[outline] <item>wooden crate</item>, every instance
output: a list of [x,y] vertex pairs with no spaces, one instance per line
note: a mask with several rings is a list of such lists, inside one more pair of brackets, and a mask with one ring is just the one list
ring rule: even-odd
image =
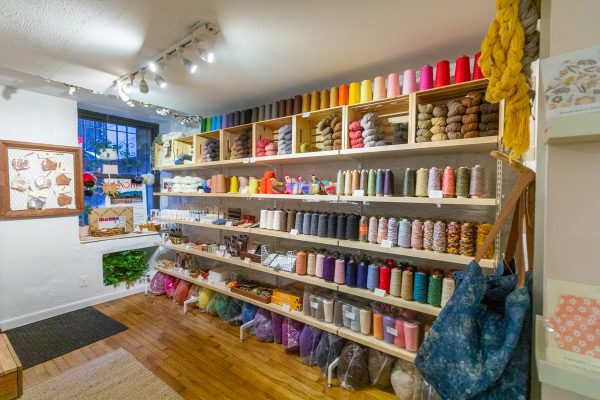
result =
[[[294,132],[296,133],[294,142],[297,154],[301,152],[301,147],[303,143],[308,144],[309,150],[308,152],[323,151],[323,138],[317,131],[317,126],[320,121],[329,115],[334,115],[340,117],[342,121],[342,128],[346,125],[345,115],[343,106],[341,106],[295,115],[294,118]],[[344,138],[343,128],[342,129],[342,149],[343,147]],[[337,152],[337,150],[331,150],[331,152]]]
[[217,161],[222,160],[221,132],[220,130],[214,130],[216,131],[211,131],[197,134],[193,136],[194,140],[195,156],[195,164],[203,163],[202,158],[202,154],[204,147],[206,143],[209,139],[216,139],[219,143],[219,157]]
[[235,136],[248,132],[249,136],[249,145],[250,151],[247,157],[251,157],[253,154],[253,149],[254,145],[253,140],[253,124],[245,124],[234,127],[222,129],[221,146],[222,150],[221,153],[222,155],[221,160],[231,160],[231,149]]
[[10,400],[20,398],[23,392],[23,370],[22,365],[5,334],[0,334],[0,399],[5,400]]
[[288,116],[255,123],[252,142],[253,147],[252,152],[253,157],[257,157],[256,148],[257,142],[262,139],[270,139],[277,143],[278,143],[278,130],[285,125],[292,125],[292,154],[296,153],[293,125],[293,116]]
[[172,140],[172,145],[173,161],[177,160],[181,154],[186,154],[191,155],[192,159],[191,162],[195,162],[194,153],[194,140],[193,136],[184,137]]
[[[409,144],[410,140],[411,125],[415,125],[411,121],[409,116],[410,106],[410,95],[404,95],[393,98],[380,100],[348,106],[346,123],[344,125],[344,150],[367,151],[373,148],[367,148],[351,149],[349,134],[349,124],[356,120],[361,120],[366,113],[373,113],[380,118],[383,129],[383,137],[385,141],[392,142],[394,129],[393,128],[394,123],[409,122]],[[398,147],[403,145],[394,145]]]

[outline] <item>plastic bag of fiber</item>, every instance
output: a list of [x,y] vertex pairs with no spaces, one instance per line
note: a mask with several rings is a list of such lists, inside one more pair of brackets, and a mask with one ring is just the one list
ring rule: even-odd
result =
[[230,297],[220,293],[216,293],[214,300],[215,304],[215,309],[217,314],[221,320],[225,320],[225,316],[226,317],[229,304],[231,302],[231,298]]
[[185,301],[187,299],[188,293],[192,285],[192,283],[182,280],[181,279],[178,283],[173,295],[173,302],[176,304],[182,305]]
[[317,349],[321,336],[323,332],[319,329],[308,325],[305,325],[302,329],[299,338],[299,348],[301,360],[308,365],[313,365],[317,364],[317,356],[316,358]]
[[408,362],[400,359],[398,359],[395,364],[390,377],[393,389],[397,397],[404,400],[421,400],[422,384],[422,379],[421,375],[414,364]]
[[165,279],[165,292],[168,297],[172,298],[176,288],[179,281],[179,279],[169,275],[167,275]]
[[382,389],[388,388],[391,384],[390,377],[396,358],[377,350],[370,348],[368,356],[368,366],[371,385]]
[[304,325],[304,324],[298,321],[287,318],[285,318],[282,324],[282,342],[284,349],[288,353],[299,353],[299,346],[300,334]]
[[229,324],[234,326],[238,326],[242,325],[242,308],[243,302],[238,299],[231,299],[228,305],[227,310],[225,314],[221,319],[225,321]]
[[[349,342],[344,347],[341,352],[337,369],[337,375],[342,387],[353,390],[358,390],[368,385],[369,383],[369,374],[367,360],[367,349],[353,342]],[[404,399],[404,397],[399,398]]]
[[241,316],[242,320],[242,323],[245,324],[253,320],[258,310],[258,306],[248,303],[244,302],[242,306]]
[[208,306],[210,302],[213,298],[215,294],[216,293],[207,288],[202,288],[199,292],[198,296],[199,300],[198,301],[198,306],[200,310],[204,312],[208,312]]
[[150,291],[153,295],[157,296],[165,294],[165,281],[166,275],[163,273],[159,271],[160,272],[156,272],[151,281],[149,287]]
[[256,313],[254,317],[254,321],[253,332],[259,341],[266,342],[273,342],[273,332],[272,327],[271,312],[267,310],[260,308]]
[[344,339],[331,333],[322,333],[316,352],[317,363],[319,366],[324,377],[327,373],[327,370],[329,366],[340,354],[344,344]]

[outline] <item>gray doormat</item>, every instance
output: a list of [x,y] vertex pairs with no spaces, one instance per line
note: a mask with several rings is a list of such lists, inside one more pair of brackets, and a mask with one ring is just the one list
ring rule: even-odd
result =
[[71,312],[6,331],[12,345],[24,368],[28,368],[60,356],[128,329],[125,325],[121,324],[92,307],[87,307],[82,309]]

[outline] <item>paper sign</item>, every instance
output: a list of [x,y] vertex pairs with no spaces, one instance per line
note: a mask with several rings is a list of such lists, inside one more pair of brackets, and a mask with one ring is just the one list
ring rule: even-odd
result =
[[251,263],[251,259],[247,257],[244,259],[244,263],[246,264],[250,264]]
[[380,297],[385,297],[386,291],[382,289],[378,288],[377,287],[374,291],[374,295]]
[[215,253],[217,257],[222,257],[224,256],[224,252],[220,250]]
[[360,190],[356,189],[358,190],[354,190],[352,195],[355,196],[364,196],[364,190]]
[[345,315],[345,317],[351,320],[355,320],[355,314],[351,312],[346,312]]
[[103,164],[102,167],[102,169],[104,174],[111,174],[118,175],[118,165]]
[[290,231],[290,235],[295,236],[299,234],[298,230],[297,229],[293,229]]
[[398,334],[396,329],[390,327],[386,327],[386,333],[390,334],[394,336],[397,336]]
[[383,240],[381,244],[381,247],[388,248],[392,248],[393,244],[394,243],[390,240]]
[[440,190],[430,190],[428,193],[429,198],[443,198],[443,192]]
[[282,307],[284,312],[290,312],[290,306],[288,304],[284,304]]
[[232,227],[233,225],[233,221],[226,221],[225,226]]

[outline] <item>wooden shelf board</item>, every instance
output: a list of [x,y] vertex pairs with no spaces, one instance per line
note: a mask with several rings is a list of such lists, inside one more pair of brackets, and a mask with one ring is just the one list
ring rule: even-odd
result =
[[496,205],[496,200],[491,198],[479,199],[474,199],[468,198],[464,199],[460,198],[432,198],[410,197],[402,197],[396,196],[388,197],[366,196],[339,196],[339,201],[362,202],[371,202],[394,203],[417,204],[433,204],[454,205],[477,206],[490,206],[492,207]]
[[210,223],[206,223],[191,221],[178,220],[162,219],[161,222],[164,223],[180,224],[183,225],[193,226],[211,229],[231,231],[238,232],[246,233],[250,233],[250,228],[244,227],[234,226],[218,225]]
[[359,297],[364,298],[391,305],[413,310],[425,314],[437,316],[441,312],[441,308],[432,306],[428,304],[425,304],[414,301],[408,301],[401,298],[392,296],[388,294],[383,297],[378,296],[369,290],[343,285],[338,285],[338,291]]
[[258,157],[254,159],[257,164],[265,164],[269,165],[280,164],[291,164],[300,163],[314,159],[315,161],[334,160],[340,160],[340,150],[331,150],[329,151],[319,151],[303,153],[296,153],[292,154]]
[[156,196],[160,196],[183,197],[226,197],[247,198],[252,197],[248,194],[232,193],[202,193],[198,192],[186,193],[171,192],[167,193],[161,192],[156,192],[152,195]]
[[350,105],[348,107],[349,110],[355,110],[364,113],[372,112],[376,111],[380,109],[396,108],[405,108],[408,110],[409,103],[409,99],[410,95],[402,95],[392,98],[387,98],[379,100],[374,100],[369,102]]
[[272,230],[263,229],[259,228],[251,228],[250,231],[251,234],[256,234],[264,236],[278,237],[282,239],[286,239],[305,242],[312,243],[316,243],[328,245],[333,246],[337,246],[338,239],[324,238],[316,236],[299,234],[297,235],[291,235],[290,233]]
[[434,88],[422,91],[415,92],[419,103],[423,105],[423,102],[435,101],[439,99],[449,100],[453,98],[463,96],[470,91],[479,90],[485,90],[488,85],[488,81],[487,77],[482,79],[476,80]]
[[263,199],[290,200],[296,200],[319,201],[338,201],[338,195],[299,195],[277,194],[253,194],[248,196],[251,198]]
[[338,330],[337,335],[368,347],[376,349],[385,353],[410,362],[413,362],[416,357],[416,353],[408,351],[392,344],[389,344],[370,335],[365,335],[359,332],[355,332],[345,327],[340,327]]

